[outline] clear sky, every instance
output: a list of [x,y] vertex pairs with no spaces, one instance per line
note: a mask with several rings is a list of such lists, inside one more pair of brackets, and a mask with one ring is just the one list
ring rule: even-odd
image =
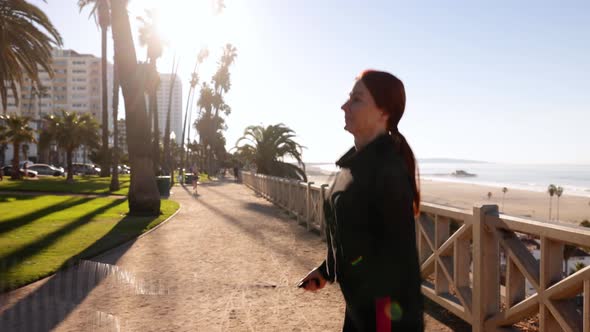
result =
[[[312,162],[333,162],[352,145],[352,136],[343,130],[344,118],[340,106],[345,100],[357,74],[367,67],[389,71],[405,81],[408,107],[399,127],[412,146],[418,158],[446,157],[512,163],[563,163],[590,164],[590,2],[586,0],[574,1],[432,1],[264,0],[226,0],[226,9],[218,17],[210,14],[211,0],[130,0],[130,10],[134,32],[137,36],[136,16],[142,13],[144,8],[159,8],[172,43],[158,64],[160,72],[169,72],[174,52],[181,58],[180,74],[185,88],[199,48],[206,46],[212,53],[202,69],[202,77],[209,80],[223,44],[230,42],[238,48],[238,58],[231,69],[232,87],[225,99],[233,111],[227,119],[227,149],[231,148],[247,125],[284,123],[296,131],[300,143],[306,146],[303,159]],[[66,47],[100,56],[100,33],[86,10],[80,15],[74,1],[48,0],[48,4],[34,0],[45,11],[62,34]],[[145,59],[145,50],[137,49],[139,59]],[[112,59],[112,45],[109,45],[109,59]]]

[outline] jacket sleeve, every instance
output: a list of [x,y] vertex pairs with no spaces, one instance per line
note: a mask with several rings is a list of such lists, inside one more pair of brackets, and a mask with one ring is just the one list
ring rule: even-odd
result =
[[[332,241],[329,228],[325,230],[326,236],[327,251],[326,258],[318,268],[323,277],[328,281],[332,283],[335,281],[335,265],[333,252],[332,247]],[[331,218],[331,214],[327,209],[331,209],[328,203],[324,201],[324,213],[327,224],[329,222],[328,218]]]

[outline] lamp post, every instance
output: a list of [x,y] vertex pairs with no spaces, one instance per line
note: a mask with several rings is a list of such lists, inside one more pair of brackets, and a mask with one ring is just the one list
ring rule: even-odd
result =
[[172,149],[173,145],[172,144],[176,137],[174,131],[170,131],[169,139],[168,150],[166,154],[167,162],[167,166],[169,173],[171,177],[171,183],[174,184],[174,158]]
[[211,147],[208,143],[206,147],[207,151],[207,172],[209,178],[211,175],[211,156],[210,151]]

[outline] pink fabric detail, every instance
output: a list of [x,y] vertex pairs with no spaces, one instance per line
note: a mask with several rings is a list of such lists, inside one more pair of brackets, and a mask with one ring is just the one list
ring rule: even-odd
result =
[[391,332],[391,321],[389,313],[391,306],[391,301],[390,297],[383,297],[375,300],[376,324],[376,332]]

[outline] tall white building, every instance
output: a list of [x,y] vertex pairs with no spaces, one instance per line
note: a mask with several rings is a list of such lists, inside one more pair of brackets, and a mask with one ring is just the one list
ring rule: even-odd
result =
[[[174,134],[176,142],[180,144],[182,133],[183,120],[182,116],[183,112],[182,107],[182,83],[178,75],[175,78],[172,93],[171,121],[170,126],[170,132]],[[165,131],[168,107],[172,78],[172,74],[163,73],[165,74],[160,74],[160,84],[157,92],[158,112],[158,122],[161,135],[163,137]]]
[[[89,113],[96,119],[98,123],[102,125],[102,112],[101,101],[102,97],[101,72],[101,59],[89,54],[82,54],[72,50],[55,49],[51,52],[53,57],[52,66],[55,75],[51,79],[46,71],[40,70],[40,78],[43,91],[37,91],[33,87],[32,81],[27,78],[19,88],[20,102],[17,107],[11,91],[9,93],[7,112],[30,117],[34,120],[31,126],[36,129],[42,116],[65,110],[70,112]],[[112,98],[113,68],[112,64],[107,63],[107,88],[109,120],[109,129],[111,132],[113,127],[112,114]],[[74,162],[90,161],[86,158],[87,151],[80,149],[74,153]],[[36,144],[29,144],[29,159],[35,160],[38,153]],[[13,156],[12,147],[8,146],[5,163],[9,163]]]

